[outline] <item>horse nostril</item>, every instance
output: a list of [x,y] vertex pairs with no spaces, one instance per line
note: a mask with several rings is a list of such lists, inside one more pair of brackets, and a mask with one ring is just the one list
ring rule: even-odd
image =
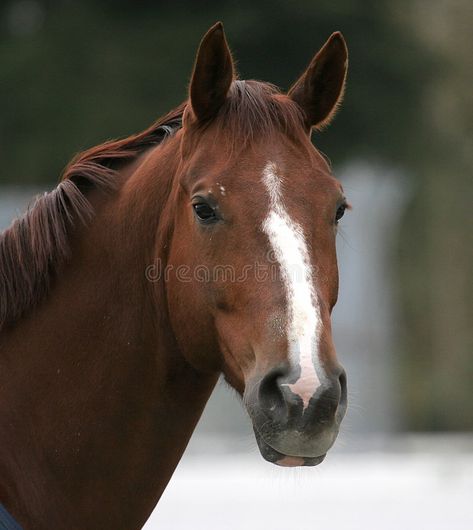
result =
[[272,369],[268,374],[266,374],[260,382],[258,395],[261,408],[263,409],[267,416],[274,417],[280,411],[284,409],[285,400],[280,383],[280,379],[285,376],[285,370],[280,367]]
[[338,379],[340,386],[341,392],[340,399],[339,403],[342,405],[346,405],[347,401],[347,378],[346,373],[344,369],[342,369]]

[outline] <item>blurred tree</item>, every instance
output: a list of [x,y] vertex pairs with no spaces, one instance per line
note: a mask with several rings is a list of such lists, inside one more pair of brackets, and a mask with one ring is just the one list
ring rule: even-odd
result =
[[473,199],[473,110],[472,89],[473,83],[472,34],[473,10],[470,0],[438,1],[416,0],[412,5],[410,23],[428,48],[440,58],[437,73],[426,89],[422,106],[418,110],[418,119],[422,124],[415,129],[419,137],[416,143],[420,156],[413,168],[414,194],[405,215],[400,240],[400,257],[405,328],[404,391],[407,427],[414,429],[441,430],[449,429],[464,430],[473,428],[473,409],[471,405],[473,373],[473,249],[471,204]]

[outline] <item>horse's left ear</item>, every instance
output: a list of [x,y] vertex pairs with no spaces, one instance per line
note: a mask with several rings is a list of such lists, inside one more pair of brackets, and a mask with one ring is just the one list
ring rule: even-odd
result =
[[193,113],[199,122],[205,122],[214,117],[224,102],[231,84],[234,77],[234,69],[232,57],[225,36],[222,23],[218,22],[208,30],[202,40],[197,54],[190,86],[190,100]]
[[340,32],[334,32],[313,59],[306,70],[288,92],[288,96],[302,108],[309,129],[313,127],[321,128],[329,124],[339,105],[343,96],[348,64],[348,53],[345,41]]

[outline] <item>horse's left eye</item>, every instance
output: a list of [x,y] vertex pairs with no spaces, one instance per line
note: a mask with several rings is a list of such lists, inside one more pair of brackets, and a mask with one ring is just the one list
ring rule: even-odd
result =
[[335,218],[337,223],[341,218],[342,218],[345,212],[347,207],[346,204],[341,204],[338,208],[336,212],[336,216]]
[[197,203],[192,205],[195,213],[197,217],[200,221],[209,222],[216,220],[216,215],[215,211],[211,206],[206,203]]

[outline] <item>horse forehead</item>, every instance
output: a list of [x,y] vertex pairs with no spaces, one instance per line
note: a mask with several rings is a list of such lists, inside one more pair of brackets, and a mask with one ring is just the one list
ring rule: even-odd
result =
[[252,160],[242,157],[226,166],[214,167],[207,172],[209,185],[213,186],[218,185],[230,186],[237,191],[241,191],[251,194],[266,194],[267,189],[262,178],[263,173],[269,161],[277,169],[277,173],[286,194],[290,194],[292,190],[296,191],[294,185],[311,187],[319,176],[325,177],[330,176],[330,172],[308,160],[302,160],[302,157],[284,157],[279,155],[274,157],[267,156]]
[[306,209],[309,197],[311,202],[319,197],[322,199],[324,189],[330,188],[337,184],[326,161],[312,145],[308,148],[281,141],[275,141],[258,146],[234,156],[224,156],[224,150],[220,150],[214,145],[210,153],[200,153],[196,162],[191,169],[189,180],[195,182],[200,181],[204,192],[214,195],[217,200],[235,201],[244,199],[244,203],[240,202],[239,209],[250,208],[254,211],[267,210],[269,206],[269,198],[262,174],[269,161],[277,168],[277,175],[281,184],[281,192],[288,203],[299,203],[302,210]]
[[340,186],[326,165],[313,164],[309,161],[296,160],[293,164],[288,164],[287,160],[273,159],[268,159],[260,170],[259,179],[267,196],[267,202],[270,204],[274,203],[274,194],[277,189],[278,198],[287,210],[290,216],[294,216],[302,223],[307,216],[312,219],[316,218],[314,208],[318,206],[322,206],[334,196],[340,193]]

